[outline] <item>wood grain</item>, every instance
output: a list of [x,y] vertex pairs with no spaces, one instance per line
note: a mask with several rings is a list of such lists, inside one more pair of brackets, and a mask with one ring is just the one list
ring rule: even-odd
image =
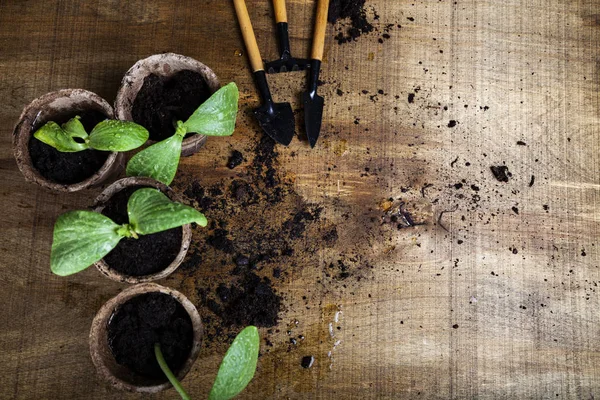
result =
[[[263,347],[256,377],[240,398],[340,399],[535,398],[593,399],[600,395],[599,231],[600,35],[599,0],[411,1],[367,0],[368,17],[377,31],[340,46],[333,38],[342,25],[328,26],[319,93],[325,97],[323,131],[316,149],[311,150],[305,141],[295,140],[288,149],[279,148],[279,170],[292,179],[300,200],[321,205],[328,223],[337,226],[339,238],[334,247],[321,246],[308,236],[303,239],[312,246],[305,265],[275,283],[286,304],[276,331],[260,330],[274,345]],[[204,184],[236,176],[225,166],[231,148],[250,150],[261,134],[248,111],[260,103],[254,88],[232,3],[223,1],[0,1],[0,196],[4,220],[0,243],[0,323],[0,398],[116,399],[138,397],[113,391],[97,379],[88,352],[87,336],[92,318],[101,305],[123,288],[91,269],[69,279],[52,276],[48,266],[53,222],[61,212],[88,207],[99,190],[57,195],[26,183],[16,168],[10,146],[12,128],[23,106],[39,95],[61,88],[85,87],[112,102],[123,74],[139,59],[166,50],[191,56],[212,67],[222,82],[235,81],[240,89],[240,118],[233,138],[209,141],[200,154],[182,160],[181,176],[196,175]],[[295,53],[309,55],[315,1],[287,1],[292,44]],[[207,345],[183,384],[198,399],[208,392],[225,349]],[[263,58],[277,58],[271,2],[247,1]],[[294,100],[302,90],[302,75],[270,76],[274,98]],[[328,281],[326,265],[344,255],[353,257],[353,276],[344,282]],[[199,305],[193,280],[180,273],[159,283],[176,287]],[[401,204],[422,225],[399,229],[388,218]],[[497,182],[489,169],[494,165],[506,165],[513,175],[507,183]],[[288,327],[306,338],[299,346],[289,346]],[[303,355],[314,355],[316,364],[308,371],[299,366]],[[173,390],[154,397],[175,398]]]

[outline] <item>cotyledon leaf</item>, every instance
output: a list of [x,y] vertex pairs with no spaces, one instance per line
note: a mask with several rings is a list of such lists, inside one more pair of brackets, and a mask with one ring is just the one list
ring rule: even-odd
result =
[[132,122],[116,120],[106,120],[97,124],[89,135],[89,146],[94,149],[104,151],[112,151],[125,152],[139,147],[147,141],[150,133],[142,126]]
[[248,384],[252,379],[256,370],[260,341],[257,328],[253,326],[248,326],[238,334],[228,350],[221,364],[215,381],[209,395],[209,400],[228,400],[239,394]]
[[236,118],[238,110],[238,104],[239,92],[235,83],[231,82],[218,90],[194,112],[184,124],[187,132],[194,132],[209,136],[227,136],[232,134],[235,128]]
[[77,143],[69,134],[69,133],[56,123],[51,120],[36,131],[33,136],[44,143],[62,152],[78,152],[87,149],[88,145],[85,143]]
[[54,226],[53,241],[51,251],[51,269],[53,273],[62,276],[70,275],[82,271],[105,256],[116,246],[123,236],[118,233],[120,226],[104,215],[89,211],[73,211],[60,215]]
[[160,232],[194,222],[201,226],[206,226],[207,220],[203,214],[191,207],[179,203],[173,202],[165,195],[156,189],[150,188],[143,188],[134,192],[130,197],[128,201],[128,209],[129,223],[136,233],[144,235]]
[[167,185],[172,182],[176,174],[182,147],[183,135],[176,134],[171,137],[152,145],[133,156],[127,164],[126,172],[127,176],[140,176],[153,178]]
[[88,134],[85,130],[85,128],[81,122],[79,116],[76,116],[68,121],[62,125],[63,130],[71,137],[77,137],[83,139],[88,139]]

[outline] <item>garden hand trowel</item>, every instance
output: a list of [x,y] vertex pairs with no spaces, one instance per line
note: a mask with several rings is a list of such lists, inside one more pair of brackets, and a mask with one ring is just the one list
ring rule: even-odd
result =
[[274,103],[267,82],[262,60],[260,54],[246,5],[244,0],[234,0],[234,4],[238,20],[249,58],[256,84],[262,99],[262,105],[254,111],[254,113],[262,129],[273,139],[277,142],[286,146],[290,143],[293,138],[295,130],[294,116],[291,107],[289,103]]
[[309,80],[307,91],[303,93],[303,99],[305,119],[305,128],[307,137],[311,147],[314,147],[318,138],[320,133],[324,103],[323,97],[317,95],[317,89],[321,62],[323,55],[329,0],[318,0],[315,26],[310,63]]
[[277,32],[280,55],[280,58],[274,61],[267,62],[265,66],[268,73],[274,73],[305,70],[308,65],[308,60],[304,59],[296,59],[291,56],[291,51],[288,28],[287,16],[285,0],[273,0],[273,4],[277,28]]

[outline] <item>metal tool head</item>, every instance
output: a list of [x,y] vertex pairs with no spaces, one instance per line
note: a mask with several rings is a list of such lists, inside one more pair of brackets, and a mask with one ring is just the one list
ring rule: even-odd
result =
[[295,132],[295,119],[290,103],[271,103],[267,102],[254,110],[254,114],[264,132],[277,142],[283,145],[288,146],[292,140]]
[[306,70],[310,65],[310,61],[306,59],[299,59],[291,57],[289,54],[285,53],[281,57],[280,59],[265,63],[265,68],[268,73],[279,73],[301,71]]
[[303,99],[306,134],[311,148],[315,148],[314,147],[320,134],[323,113],[324,103],[324,98],[316,94],[316,91],[311,93],[307,91],[303,93]]

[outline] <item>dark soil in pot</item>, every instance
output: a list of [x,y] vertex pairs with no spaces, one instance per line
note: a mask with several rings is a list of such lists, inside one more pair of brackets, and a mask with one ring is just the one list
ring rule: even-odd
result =
[[169,78],[151,74],[147,76],[133,103],[132,112],[133,121],[145,127],[150,132],[150,140],[158,141],[166,139],[175,133],[175,123],[180,120],[185,122],[199,106],[211,96],[211,91],[202,75],[196,72],[188,70],[181,70]]
[[[81,182],[95,174],[105,163],[110,153],[96,150],[87,150],[71,153],[61,152],[37,139],[32,136],[28,143],[29,151],[33,166],[45,178],[63,184],[72,184]],[[81,121],[88,133],[100,122],[108,118],[106,115],[99,111],[91,110],[85,112],[69,115],[53,121],[61,125],[77,115],[81,116]],[[39,126],[35,126],[32,131],[39,129]]]
[[180,303],[171,296],[163,293],[153,292],[139,295],[129,300],[116,310],[110,318],[107,328],[109,346],[117,362],[146,377],[166,379],[159,366],[154,353],[154,344],[159,343],[166,362],[175,374],[183,365],[189,355],[192,348],[194,334],[191,318]]
[[[168,267],[175,259],[180,251],[182,240],[182,228],[178,227],[165,231],[148,235],[140,235],[138,239],[132,238],[124,238],[119,243],[109,254],[104,257],[104,261],[112,268],[121,273],[132,276],[143,276],[156,273]],[[123,224],[128,222],[127,203],[130,196],[143,186],[126,187],[111,197],[101,213],[110,218],[117,224]]]

